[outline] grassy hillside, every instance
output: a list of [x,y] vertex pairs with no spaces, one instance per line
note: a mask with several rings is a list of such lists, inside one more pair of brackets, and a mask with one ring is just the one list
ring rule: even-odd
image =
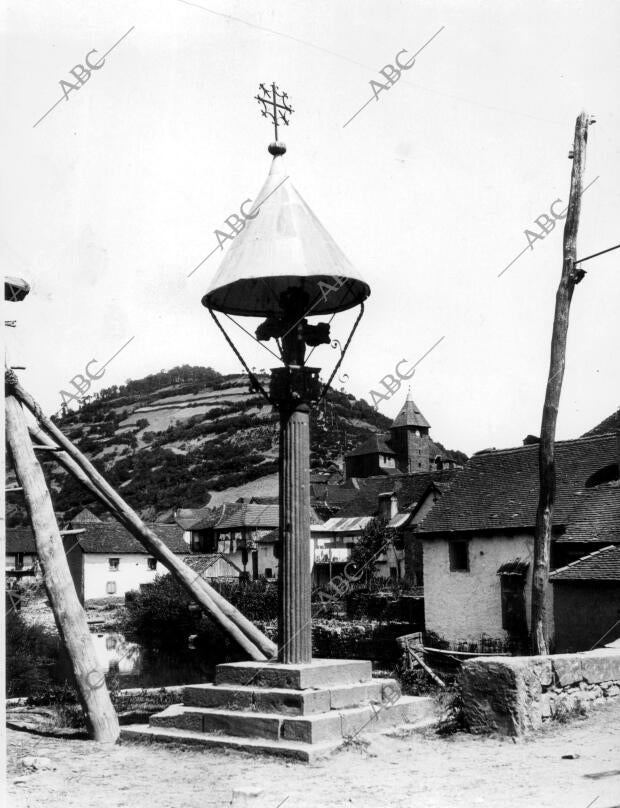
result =
[[[249,392],[247,375],[223,376],[210,368],[183,366],[105,389],[84,401],[78,409],[55,419],[60,428],[89,457],[108,480],[137,511],[151,519],[172,508],[205,506],[215,491],[218,502],[228,497],[235,500],[248,482],[265,480],[264,492],[276,493],[278,414],[256,393]],[[390,421],[367,404],[341,392],[330,391],[326,399],[311,416],[311,469],[316,470],[326,468],[374,431],[389,429]],[[83,488],[53,462],[48,462],[45,467],[51,485],[56,510],[66,519],[71,518],[86,505],[100,515],[101,509]],[[9,526],[26,522],[25,513],[17,502],[8,511]],[[263,386],[268,387],[268,376],[260,376]]]

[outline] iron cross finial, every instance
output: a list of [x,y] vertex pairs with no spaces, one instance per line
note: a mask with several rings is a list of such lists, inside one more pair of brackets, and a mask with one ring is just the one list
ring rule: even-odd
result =
[[284,92],[280,92],[276,84],[272,83],[268,88],[262,82],[259,86],[259,93],[255,98],[261,106],[261,113],[263,117],[269,117],[274,125],[276,143],[278,140],[278,125],[289,125],[289,117],[294,111],[288,101],[288,95]]

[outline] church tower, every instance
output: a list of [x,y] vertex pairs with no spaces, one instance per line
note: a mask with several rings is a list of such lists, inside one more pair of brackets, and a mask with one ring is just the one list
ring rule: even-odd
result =
[[391,445],[396,453],[397,459],[397,464],[402,472],[409,473],[429,472],[430,468],[430,440],[429,433],[430,425],[413,400],[410,388],[405,403],[390,428],[391,436]]

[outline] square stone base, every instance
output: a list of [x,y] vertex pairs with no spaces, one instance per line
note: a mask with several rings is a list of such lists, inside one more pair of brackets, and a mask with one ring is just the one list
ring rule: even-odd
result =
[[201,744],[208,746],[287,756],[309,760],[333,750],[362,733],[385,730],[400,726],[425,727],[437,722],[438,712],[433,698],[400,696],[397,682],[390,679],[372,679],[370,661],[317,659],[309,663],[297,664],[246,662],[217,665],[215,684],[189,685],[184,690],[184,703],[171,706],[151,717],[149,726],[134,725],[123,728],[121,737]]

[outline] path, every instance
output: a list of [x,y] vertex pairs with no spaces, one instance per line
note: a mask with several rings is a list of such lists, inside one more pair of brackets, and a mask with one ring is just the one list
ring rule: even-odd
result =
[[[383,808],[500,806],[510,808],[618,808],[620,804],[620,702],[601,708],[586,718],[552,726],[526,741],[474,737],[461,733],[444,738],[431,734],[400,737],[372,736],[368,748],[352,748],[316,764],[311,765],[187,748],[125,744],[105,749],[93,743],[42,738],[12,731],[8,732],[9,804],[14,808],[202,808],[230,805],[232,788],[253,785],[265,789],[259,808],[277,808],[282,801],[285,808]],[[50,757],[58,770],[24,775],[19,759],[32,754]],[[562,759],[566,753],[579,757]]]

